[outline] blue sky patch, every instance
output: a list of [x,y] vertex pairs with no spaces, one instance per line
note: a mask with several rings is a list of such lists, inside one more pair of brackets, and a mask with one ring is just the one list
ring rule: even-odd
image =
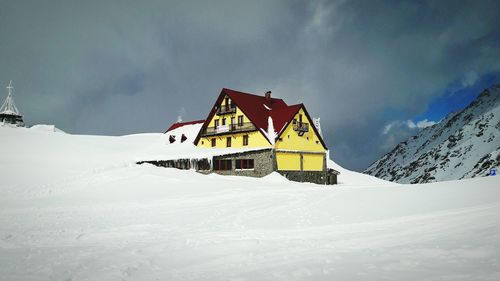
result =
[[462,80],[455,81],[446,88],[443,94],[439,95],[433,100],[431,102],[424,113],[413,118],[414,122],[425,119],[436,121],[440,120],[450,113],[463,109],[469,104],[485,89],[496,83],[500,83],[500,72],[493,72],[479,78],[473,85],[467,86],[463,86]]

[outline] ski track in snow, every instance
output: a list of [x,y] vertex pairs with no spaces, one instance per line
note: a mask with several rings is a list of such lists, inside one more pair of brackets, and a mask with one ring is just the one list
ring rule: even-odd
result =
[[[9,144],[0,148],[0,154],[9,156],[1,161],[0,208],[0,280],[500,280],[500,178],[494,177],[411,186],[390,184],[348,171],[343,185],[329,186],[290,182],[275,174],[261,179],[198,174],[194,172],[130,164],[146,145],[148,152],[166,149],[161,135],[92,138],[77,136],[0,128],[0,138]],[[82,153],[73,149],[92,144],[93,149]],[[134,157],[121,155],[125,149]],[[22,148],[24,155],[15,155]]]

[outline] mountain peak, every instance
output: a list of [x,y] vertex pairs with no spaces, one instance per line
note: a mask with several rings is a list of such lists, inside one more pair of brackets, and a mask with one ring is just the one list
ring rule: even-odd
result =
[[480,92],[479,96],[465,108],[459,111],[449,114],[439,123],[421,130],[418,134],[400,143],[390,152],[375,162],[365,170],[365,173],[387,180],[402,183],[419,183],[468,178],[487,175],[490,169],[500,165],[500,84],[496,84]]

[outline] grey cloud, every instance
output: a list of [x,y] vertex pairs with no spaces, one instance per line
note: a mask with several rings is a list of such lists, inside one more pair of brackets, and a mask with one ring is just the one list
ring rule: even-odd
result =
[[[18,94],[14,97],[29,123],[52,123],[69,132],[113,135],[152,131],[161,132],[178,118],[180,108],[185,108],[184,119],[204,118],[212,102],[223,86],[258,93],[268,90],[290,103],[304,102],[313,116],[321,116],[325,138],[335,160],[349,168],[362,169],[385,152],[383,145],[388,140],[380,133],[389,121],[409,119],[423,112],[430,101],[456,79],[470,81],[471,74],[478,76],[500,69],[500,21],[497,12],[500,6],[496,1],[464,1],[460,2],[434,1],[225,1],[205,2],[183,1],[6,1],[0,10],[0,36],[11,40],[0,40],[0,81],[14,80]],[[386,113],[392,111],[400,112],[397,117]]]

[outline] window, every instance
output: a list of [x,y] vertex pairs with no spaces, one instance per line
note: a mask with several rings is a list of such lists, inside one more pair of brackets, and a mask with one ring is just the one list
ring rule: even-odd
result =
[[244,135],[243,138],[243,146],[247,146],[249,142],[249,137],[248,135]]
[[227,96],[225,99],[225,103],[226,107],[229,107],[229,99]]
[[181,139],[181,143],[182,143],[187,140],[187,136],[186,138],[185,134],[182,134]]
[[170,135],[169,138],[169,142],[172,143],[176,141],[176,140],[174,135]]
[[219,125],[219,119],[215,119],[217,120],[214,120],[214,126],[216,129]]
[[210,170],[210,164],[207,159],[201,159],[203,160],[198,160],[196,163],[197,167],[197,170]]
[[214,160],[213,166],[214,168],[214,170],[232,170],[232,161],[230,160]]
[[232,131],[236,130],[236,124],[235,117],[231,117],[230,131]]
[[299,114],[299,123],[302,123],[302,114]]
[[231,137],[227,137],[226,140],[226,145],[227,147],[231,147]]
[[226,118],[223,118],[222,120],[222,124],[223,126],[226,125]]
[[240,170],[247,169],[254,169],[254,159],[236,159],[235,162],[235,168]]
[[243,126],[243,116],[241,115],[239,116],[238,117],[238,126]]
[[216,139],[214,138],[212,139],[211,140],[211,146],[214,147],[216,146]]

